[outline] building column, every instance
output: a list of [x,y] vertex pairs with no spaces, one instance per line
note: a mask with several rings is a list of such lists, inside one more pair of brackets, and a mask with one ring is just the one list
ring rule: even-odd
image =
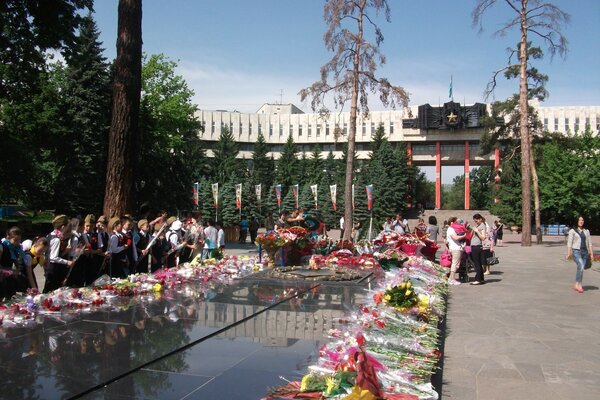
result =
[[495,196],[494,198],[494,202],[497,203],[499,202],[498,194],[500,179],[500,152],[499,148],[496,148],[494,152],[494,168],[495,172],[494,183],[495,181],[494,188],[494,192]]
[[464,163],[465,173],[465,189],[464,198],[465,210],[470,210],[470,169],[469,171],[470,165],[470,161],[469,159],[470,155],[469,142],[465,140],[465,159]]
[[[412,203],[413,183],[412,179],[409,179],[408,184],[407,199],[406,197],[407,203],[407,208],[412,208],[413,204]],[[409,141],[407,144],[407,164],[408,166],[412,166],[412,145]]]
[[436,143],[436,178],[435,201],[435,209],[441,209],[441,146],[439,140]]

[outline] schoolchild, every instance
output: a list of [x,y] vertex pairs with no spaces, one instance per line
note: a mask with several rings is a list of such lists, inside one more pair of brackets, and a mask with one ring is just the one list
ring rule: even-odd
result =
[[21,229],[15,226],[9,229],[7,233],[6,238],[2,239],[0,249],[0,265],[1,269],[0,274],[0,301],[3,298],[9,299],[17,292],[24,292],[27,287],[27,282],[25,277],[24,260],[25,255],[21,247]]
[[39,265],[44,269],[45,261],[45,256],[48,246],[48,240],[43,237],[42,238],[38,238],[34,241],[28,240],[23,241],[22,246],[25,255],[24,259],[25,273],[28,288],[35,289],[39,289],[35,274],[35,268]]
[[61,287],[68,273],[68,269],[73,265],[73,261],[68,259],[68,252],[67,247],[72,232],[72,228],[66,215],[57,215],[52,222],[54,230],[47,235],[48,242],[47,263],[45,271],[45,277],[46,279],[43,292],[47,293]]
[[112,232],[109,239],[108,250],[110,255],[109,276],[114,277],[123,278],[127,276],[128,268],[128,263],[127,252],[128,247],[122,232],[122,225],[119,217],[114,217],[109,220],[108,229]]
[[127,215],[121,218],[122,230],[122,234],[127,245],[126,253],[127,259],[127,266],[125,272],[125,276],[127,276],[131,273],[135,273],[135,267],[137,263],[138,256],[134,241],[133,222],[131,216]]
[[139,236],[139,240],[136,244],[136,248],[138,257],[138,262],[136,268],[136,272],[149,272],[149,251],[148,246],[152,238],[149,232],[149,223],[147,219],[141,219],[138,223]]
[[169,248],[165,263],[167,268],[172,268],[176,266],[179,252],[182,247],[181,245],[183,236],[182,231],[182,222],[178,220],[172,221],[172,223],[166,235],[166,239],[169,245]]

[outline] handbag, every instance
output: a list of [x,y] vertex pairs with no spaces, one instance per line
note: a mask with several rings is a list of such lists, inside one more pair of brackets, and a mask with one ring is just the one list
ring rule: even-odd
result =
[[588,254],[587,261],[584,267],[585,270],[590,269],[592,265],[592,260],[591,255]]
[[495,253],[492,253],[492,255],[486,259],[487,266],[488,265],[495,265],[499,263],[499,260],[497,256],[495,256]]
[[449,252],[448,249],[445,249],[444,253],[440,256],[440,265],[443,267],[450,267],[452,263],[452,256]]

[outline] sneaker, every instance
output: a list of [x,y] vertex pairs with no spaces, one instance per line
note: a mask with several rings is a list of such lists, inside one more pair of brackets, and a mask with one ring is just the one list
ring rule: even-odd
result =
[[462,283],[456,280],[449,280],[448,283],[450,285],[459,285]]

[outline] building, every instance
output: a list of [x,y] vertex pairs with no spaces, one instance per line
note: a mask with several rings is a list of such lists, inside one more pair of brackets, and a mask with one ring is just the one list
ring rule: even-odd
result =
[[[441,165],[464,165],[466,177],[465,194],[465,209],[469,209],[469,191],[468,178],[470,166],[491,165],[499,167],[499,152],[484,155],[480,155],[479,142],[484,131],[477,118],[488,109],[485,104],[461,105],[452,101],[438,107],[427,105],[415,106],[399,111],[372,111],[366,119],[359,113],[356,136],[356,151],[359,159],[365,159],[369,157],[371,139],[379,125],[382,123],[390,143],[407,142],[410,161],[416,165],[436,167],[436,207],[441,208]],[[222,129],[228,127],[240,145],[239,157],[250,159],[259,133],[263,134],[271,149],[270,155],[277,160],[287,139],[290,134],[301,152],[310,153],[317,142],[325,153],[332,152],[338,159],[341,155],[344,141],[343,135],[336,142],[335,131],[341,132],[346,137],[350,124],[350,112],[331,112],[327,117],[316,113],[305,113],[293,104],[272,104],[266,103],[255,113],[244,113],[219,110],[213,111],[199,110],[196,115],[206,128],[201,138],[209,143],[208,155],[211,156],[210,143],[218,141]],[[567,133],[583,131],[588,127],[597,135],[600,128],[600,106],[576,107],[572,106],[546,107],[534,102],[534,106],[548,131]],[[427,124],[433,120],[424,116],[427,112],[434,115],[433,124]]]

